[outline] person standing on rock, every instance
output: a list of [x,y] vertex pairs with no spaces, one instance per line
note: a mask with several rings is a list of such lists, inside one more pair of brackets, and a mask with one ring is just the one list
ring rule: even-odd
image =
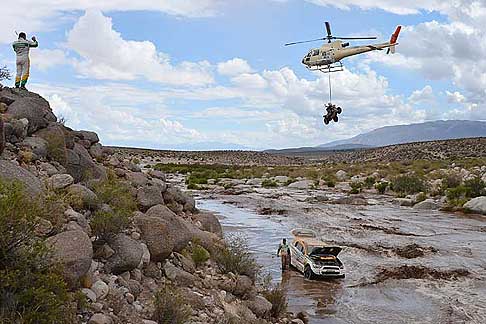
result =
[[19,35],[18,40],[13,43],[12,46],[16,54],[16,71],[15,87],[18,88],[26,89],[25,86],[29,77],[30,69],[30,60],[29,56],[30,48],[38,47],[38,43],[35,36],[32,37],[32,41],[26,39],[26,34],[22,31]]
[[281,258],[281,265],[282,271],[285,271],[288,267],[289,263],[290,249],[285,238],[283,238],[281,242],[277,251],[277,256],[278,254]]

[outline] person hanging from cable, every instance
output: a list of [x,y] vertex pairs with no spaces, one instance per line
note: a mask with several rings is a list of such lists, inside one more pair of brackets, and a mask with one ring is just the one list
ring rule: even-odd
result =
[[22,31],[18,36],[18,40],[13,43],[12,46],[16,54],[16,72],[15,87],[20,88],[26,90],[25,86],[29,77],[30,71],[30,60],[29,56],[30,48],[34,48],[38,47],[37,37],[33,36],[31,41],[26,39],[26,34]]

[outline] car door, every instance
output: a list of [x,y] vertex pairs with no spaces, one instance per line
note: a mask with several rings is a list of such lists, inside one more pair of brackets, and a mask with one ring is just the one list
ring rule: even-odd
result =
[[296,241],[293,246],[293,249],[295,253],[295,256],[292,256],[293,259],[295,263],[294,265],[298,270],[303,271],[304,269],[304,263],[305,259],[304,252],[304,248],[303,244],[299,241]]

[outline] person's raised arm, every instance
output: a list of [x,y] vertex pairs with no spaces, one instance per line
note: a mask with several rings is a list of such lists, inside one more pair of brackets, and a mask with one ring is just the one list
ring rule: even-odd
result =
[[33,48],[38,47],[38,42],[35,36],[33,36],[32,39],[32,41],[28,41],[29,45],[29,47]]

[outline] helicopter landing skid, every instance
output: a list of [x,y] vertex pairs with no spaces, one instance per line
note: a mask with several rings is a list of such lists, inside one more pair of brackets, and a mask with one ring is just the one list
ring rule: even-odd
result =
[[309,70],[314,71],[320,71],[324,73],[328,73],[339,72],[344,71],[343,65],[341,62],[337,62],[329,65],[320,65],[307,67]]

